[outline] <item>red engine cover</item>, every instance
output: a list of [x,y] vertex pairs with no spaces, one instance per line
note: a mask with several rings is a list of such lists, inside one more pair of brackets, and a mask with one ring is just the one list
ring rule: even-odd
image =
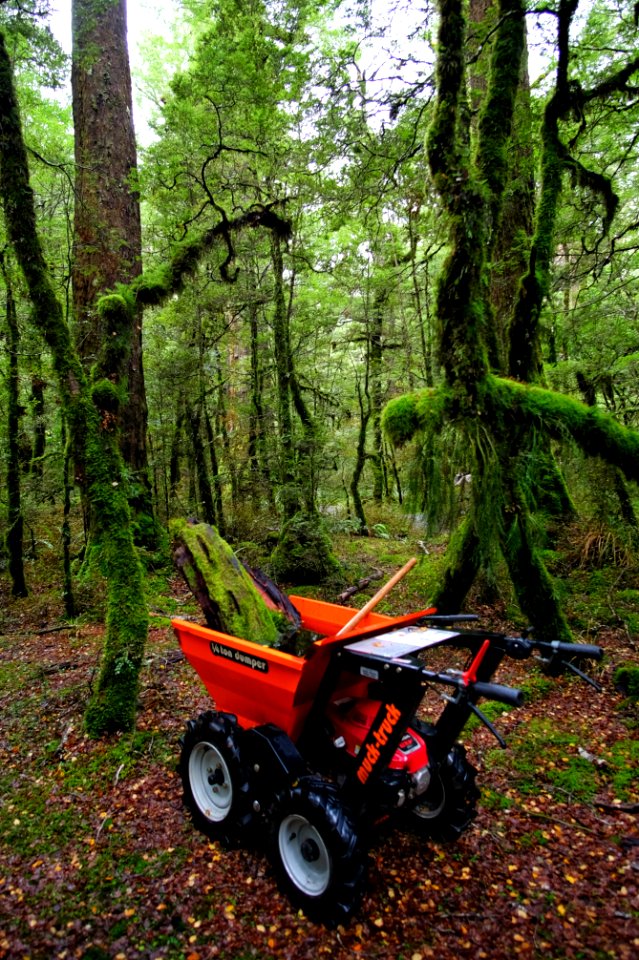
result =
[[[343,738],[345,742],[345,749],[351,756],[356,756],[379,710],[380,702],[368,699],[347,700],[333,703],[329,706],[328,713],[334,729],[334,739]],[[389,764],[389,768],[395,770],[403,770],[409,773],[414,773],[424,768],[428,761],[425,740],[409,727]]]

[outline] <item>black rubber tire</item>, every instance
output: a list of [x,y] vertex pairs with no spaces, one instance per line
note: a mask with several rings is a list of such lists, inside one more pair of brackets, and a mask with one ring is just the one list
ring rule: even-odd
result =
[[455,744],[444,762],[434,770],[430,786],[413,804],[401,813],[401,823],[419,836],[438,842],[455,842],[471,824],[477,814],[477,803],[480,793],[476,786],[477,769],[467,760],[465,748],[459,744]]
[[271,843],[271,856],[280,888],[297,908],[301,908],[310,920],[333,927],[348,920],[360,902],[367,878],[368,855],[354,817],[345,805],[335,787],[316,776],[301,779],[289,792],[278,812]]
[[195,827],[211,839],[219,841],[226,846],[233,846],[241,841],[251,824],[250,787],[248,773],[242,762],[238,743],[241,730],[234,715],[210,711],[187,723],[186,735],[180,740],[182,748],[178,770],[182,779],[184,804],[189,811]]

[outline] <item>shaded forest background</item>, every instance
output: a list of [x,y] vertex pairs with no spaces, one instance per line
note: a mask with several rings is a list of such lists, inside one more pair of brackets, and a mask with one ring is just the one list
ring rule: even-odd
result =
[[[386,510],[408,509],[426,544],[448,544],[430,598],[443,611],[460,608],[473,585],[483,599],[511,596],[542,638],[572,638],[553,571],[559,532],[570,526],[577,563],[627,565],[637,556],[637,380],[635,130],[637,57],[635,11],[599,4],[582,13],[576,0],[536,14],[514,0],[491,6],[446,2],[394,41],[369,6],[183,4],[178,18],[180,67],[171,72],[177,51],[159,40],[149,46],[147,84],[155,95],[154,140],[137,158],[123,2],[78,0],[73,4],[72,115],[50,95],[68,68],[39,8],[4,3],[2,193],[7,233],[2,262],[6,301],[6,555],[14,597],[28,595],[25,559],[43,549],[62,559],[62,592],[69,618],[104,596],[107,632],[99,682],[86,714],[93,733],[131,727],[147,628],[144,573],[166,563],[170,518],[189,514],[213,524],[248,556],[257,550],[275,578],[286,584],[317,584],[340,576],[328,533],[387,536]],[[526,20],[542,31],[545,70],[530,84]]]
[[[163,304],[144,310],[144,388],[136,405],[148,405],[147,450],[128,475],[130,501],[148,484],[153,518],[164,529],[171,516],[193,514],[214,523],[233,541],[251,540],[256,529],[276,541],[286,519],[316,509],[355,531],[373,533],[387,503],[408,504],[430,538],[454,529],[468,506],[475,454],[450,425],[416,451],[396,451],[381,431],[381,409],[393,396],[442,382],[446,375],[437,308],[437,279],[451,247],[446,201],[434,187],[423,143],[434,115],[434,16],[419,23],[389,53],[376,9],[323,7],[184,3],[179,36],[180,58],[192,57],[167,85],[162,64],[178,54],[159,41],[150,45],[146,83],[156,99],[154,143],[142,151],[134,185],[140,189],[143,231],[141,266],[148,275],[174,261],[179,246],[213,228],[220,237],[184,280],[166,286]],[[587,93],[562,116],[562,142],[568,146],[537,330],[525,333],[537,358],[509,357],[512,308],[533,242],[543,160],[538,129],[554,86],[557,13],[528,18],[546,32],[545,70],[530,87],[523,64],[505,185],[503,221],[488,264],[493,328],[486,338],[494,371],[538,381],[614,414],[620,424],[637,426],[635,90],[631,81],[637,38],[632,9],[601,4],[576,17],[564,55],[571,81]],[[85,344],[77,302],[79,244],[77,196],[81,162],[74,175],[71,115],[46,91],[64,78],[65,64],[41,21],[29,19],[29,5],[2,5],[18,84],[42,244],[58,295],[89,366],[97,353]],[[36,549],[38,515],[64,500],[66,429],[50,360],[30,322],[31,306],[7,247],[4,278],[13,303],[17,371],[4,355],[6,381],[18,376],[14,416],[3,416],[4,444],[18,460],[27,549]],[[632,497],[618,472],[582,457],[567,438],[557,455],[580,516],[588,521],[583,550],[632,551],[636,529]],[[497,13],[474,4],[467,41],[469,137],[476,133],[498,22]],[[162,537],[154,528],[139,533],[138,542],[156,550]],[[279,233],[257,223],[266,210],[287,225]],[[593,94],[602,74],[616,78],[625,69],[624,81]],[[83,269],[100,293],[116,281],[95,276]],[[79,497],[74,487],[68,509],[77,516]],[[71,554],[82,551],[76,524]],[[559,9],[572,19],[576,3]],[[7,530],[16,526],[9,507]]]

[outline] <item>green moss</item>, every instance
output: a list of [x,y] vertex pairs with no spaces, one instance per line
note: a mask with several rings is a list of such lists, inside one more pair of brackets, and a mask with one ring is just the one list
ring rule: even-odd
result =
[[614,672],[613,677],[615,688],[621,692],[631,700],[639,701],[639,665],[631,663],[625,663],[616,668]]
[[445,387],[435,389],[427,389],[398,397],[388,403],[382,412],[382,428],[393,444],[400,446],[410,440],[419,432],[430,434],[440,431],[444,424],[446,415],[449,409],[452,394]]
[[536,428],[546,431],[556,439],[564,440],[570,435],[587,455],[602,457],[608,462],[620,468],[628,479],[639,481],[639,433],[622,425],[604,411],[550,390],[489,376],[486,380],[486,399],[490,401],[492,414],[510,427],[513,432],[517,427]]
[[509,757],[505,753],[498,754],[490,752],[488,765],[509,764],[511,782],[518,792],[531,795],[538,794],[542,785],[564,799],[568,796],[574,800],[590,802],[596,794],[600,784],[600,775],[596,765],[578,756],[577,749],[583,742],[580,732],[560,725],[549,718],[543,717],[530,720],[522,731],[509,739]]
[[96,408],[103,413],[117,414],[120,408],[122,398],[119,390],[117,386],[109,380],[105,379],[101,379],[91,387],[91,395]]
[[445,565],[437,588],[432,595],[432,602],[436,609],[443,613],[459,612],[478,572],[480,561],[480,547],[473,515],[464,520],[451,536],[445,558]]
[[[224,628],[224,632],[258,643],[273,645],[280,639],[277,620],[270,609],[266,606],[248,574],[229,546],[220,536],[216,529],[210,525],[193,523],[178,518],[170,523],[170,532],[174,541],[185,545],[194,561],[186,566],[178,563],[196,597],[203,589],[210,601],[211,608],[206,618],[214,616]],[[209,626],[217,626],[212,621]]]
[[171,278],[170,269],[164,266],[160,266],[146,271],[132,283],[132,287],[138,303],[143,306],[160,306],[169,294],[171,289],[170,278]]
[[639,772],[639,739],[628,740],[620,741],[612,746],[610,763],[612,770],[612,779],[616,797],[620,800],[625,801],[638,798]]
[[[35,322],[51,350],[65,416],[69,427],[77,468],[91,506],[96,545],[102,550],[102,562],[108,580],[107,631],[100,673],[87,713],[88,729],[95,735],[119,727],[130,728],[134,722],[137,699],[137,676],[146,639],[147,621],[142,575],[133,545],[128,505],[122,483],[122,460],[112,432],[104,430],[101,415],[95,408],[81,363],[51,281],[38,236],[33,195],[10,65],[3,37],[0,32],[0,113],[3,119],[0,132],[0,188],[8,230],[33,303]],[[121,315],[128,301],[120,296],[106,299],[105,310]]]
[[503,0],[499,5],[500,22],[492,51],[489,88],[479,123],[479,142],[477,163],[480,176],[488,188],[491,217],[491,238],[496,236],[502,200],[507,184],[509,169],[509,154],[510,135],[517,91],[519,86],[522,53],[524,48],[524,11],[521,0]]
[[535,627],[536,634],[540,640],[551,641],[572,642],[571,632],[560,605],[553,581],[543,562],[541,553],[535,545],[528,511],[514,491],[504,511],[501,540],[503,552],[516,593],[519,606],[526,617]]
[[331,542],[325,531],[318,515],[300,512],[284,524],[278,544],[271,556],[271,567],[274,577],[281,582],[296,584],[318,583],[339,572],[339,564],[333,553]]

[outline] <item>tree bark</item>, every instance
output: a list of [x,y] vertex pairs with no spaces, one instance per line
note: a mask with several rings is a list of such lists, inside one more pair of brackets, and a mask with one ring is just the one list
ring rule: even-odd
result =
[[[107,580],[107,606],[106,633],[99,677],[84,718],[91,735],[134,727],[138,687],[148,623],[142,570],[133,543],[131,519],[123,479],[122,462],[114,431],[119,396],[114,385],[104,378],[90,386],[49,276],[38,234],[34,201],[11,67],[2,33],[0,35],[0,190],[7,230],[25,279],[34,310],[33,317],[50,350],[79,471],[95,518],[95,541],[100,550],[100,563]],[[116,330],[115,344],[122,341],[122,330],[131,318],[123,297],[109,297],[104,306],[111,328]]]
[[18,357],[20,340],[16,308],[11,280],[4,255],[0,253],[0,265],[6,289],[6,313],[8,346],[7,409],[7,427],[8,441],[6,478],[7,488],[7,525],[6,544],[9,555],[9,571],[12,582],[12,596],[25,598],[28,594],[24,570],[23,541],[24,524],[21,501],[19,438],[21,410],[19,396],[19,374]]
[[[141,273],[141,231],[130,71],[126,38],[126,0],[73,0],[73,43],[72,88],[75,136],[76,196],[74,219],[73,302],[79,351],[87,368],[104,358],[104,344],[112,334],[95,306],[101,293],[115,290],[119,283],[127,284]],[[124,370],[103,369],[102,374],[113,381],[125,380],[128,396],[120,411],[121,448],[131,481],[130,503],[138,524],[138,540],[151,548],[157,544],[147,453],[147,411],[142,358],[142,308],[137,304],[131,311],[128,354]]]

